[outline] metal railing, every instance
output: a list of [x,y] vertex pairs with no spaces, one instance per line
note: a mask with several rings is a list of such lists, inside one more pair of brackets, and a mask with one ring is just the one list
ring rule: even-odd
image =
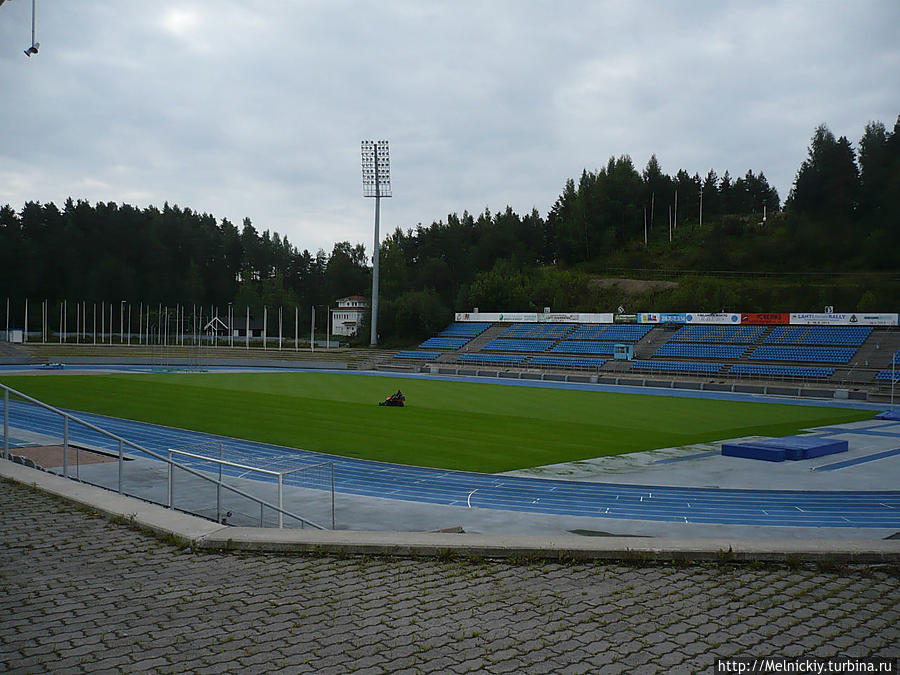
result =
[[172,508],[170,504],[162,504],[146,497],[125,492],[123,488],[123,470],[125,459],[124,449],[126,446],[140,453],[166,463],[171,471],[173,467],[184,471],[202,480],[216,485],[218,489],[225,489],[247,499],[260,504],[261,509],[268,508],[278,513],[282,522],[285,515],[300,522],[302,527],[309,527],[323,530],[327,528],[301,516],[284,510],[280,504],[276,505],[177,462],[166,456],[148,449],[102,428],[5,385],[0,384],[3,394],[4,413],[3,418],[3,459],[10,459],[10,424],[9,420],[10,402],[10,394],[62,417],[63,421],[63,459],[62,476],[106,489],[111,489],[104,485],[81,479],[79,469],[78,453],[80,448],[75,447],[76,457],[76,471],[74,476],[69,474],[69,449],[70,445],[69,422],[74,422],[117,442],[118,446],[117,460],[118,465],[116,493]]
[[[180,449],[168,449],[169,460],[167,484],[168,508],[174,508],[174,469],[184,467],[171,459],[173,455],[177,455],[214,464],[218,467],[218,478],[216,482],[216,520],[221,522],[222,505],[221,490],[224,484],[223,467],[229,467],[274,478],[277,485],[278,517],[278,528],[284,528],[284,515],[292,515],[284,510],[284,477],[297,473],[328,466],[330,477],[332,529],[335,529],[333,463],[327,462],[292,469],[284,471],[276,471],[225,460],[223,445],[219,443],[220,456],[216,458]],[[259,526],[264,527],[264,505],[260,502]],[[303,528],[304,519],[299,519]]]

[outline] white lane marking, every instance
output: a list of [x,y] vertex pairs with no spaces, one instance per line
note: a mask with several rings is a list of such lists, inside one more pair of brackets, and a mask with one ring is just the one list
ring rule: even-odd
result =
[[467,504],[468,508],[471,508],[471,498],[474,493],[478,491],[478,487],[469,493],[467,499]]

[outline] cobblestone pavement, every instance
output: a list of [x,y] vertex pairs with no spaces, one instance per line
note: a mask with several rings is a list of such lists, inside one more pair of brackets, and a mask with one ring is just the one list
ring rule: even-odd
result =
[[900,581],[895,570],[874,568],[843,570],[734,566],[634,567],[615,565],[369,558],[297,557],[197,553],[173,546],[23,486],[0,482],[0,672],[323,672],[328,673],[441,672],[607,673],[712,672],[715,657],[778,655],[787,657],[900,656]]

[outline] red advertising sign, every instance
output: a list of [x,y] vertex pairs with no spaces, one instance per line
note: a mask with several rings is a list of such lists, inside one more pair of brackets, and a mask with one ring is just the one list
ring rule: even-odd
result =
[[741,324],[754,325],[786,325],[790,323],[790,314],[786,313],[749,313],[741,315]]

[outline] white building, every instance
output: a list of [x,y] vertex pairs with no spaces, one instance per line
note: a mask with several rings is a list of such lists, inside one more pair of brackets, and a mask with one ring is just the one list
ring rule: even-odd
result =
[[368,311],[369,304],[366,298],[358,295],[337,299],[337,307],[332,313],[332,322],[331,333],[334,335],[351,336],[356,335],[362,322],[363,317]]

